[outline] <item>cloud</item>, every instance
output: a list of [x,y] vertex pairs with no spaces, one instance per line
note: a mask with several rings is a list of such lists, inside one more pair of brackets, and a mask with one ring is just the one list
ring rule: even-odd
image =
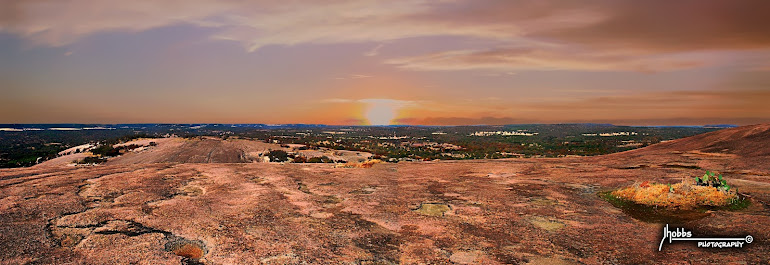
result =
[[558,123],[596,123],[635,126],[661,126],[684,125],[705,125],[724,124],[747,125],[765,123],[770,122],[770,118],[752,117],[727,118],[721,117],[713,117],[691,118],[687,117],[675,118],[624,119],[588,119],[566,120],[550,120],[524,119],[509,117],[486,117],[478,118],[456,117],[429,117],[427,118],[402,118],[395,121],[397,124],[420,125],[433,125],[448,126],[453,125],[457,126],[470,125],[505,125],[509,124]]
[[384,47],[384,44],[380,44],[363,54],[366,56],[377,56],[379,54],[379,50],[383,47]]
[[344,119],[335,123],[330,125],[367,125],[367,121],[365,119],[357,118],[351,118],[347,119]]
[[745,125],[757,124],[770,122],[770,118],[752,117],[739,117],[735,118],[715,117],[689,118],[690,117],[681,117],[677,118],[662,118],[657,119],[653,118],[647,119],[626,119],[600,120],[584,121],[582,122],[597,123],[606,123],[618,125],[657,126],[688,125],[711,125],[722,124]]
[[753,68],[749,69],[751,70],[754,71],[766,72],[770,72],[770,65],[766,65],[764,66],[757,66]]
[[760,90],[721,90],[699,91],[672,91],[613,96],[600,96],[578,101],[549,104],[538,104],[539,107],[531,106],[544,110],[584,111],[601,112],[621,114],[625,112],[630,113],[637,113],[635,116],[661,114],[660,116],[667,116],[687,113],[691,116],[703,116],[707,114],[714,116],[726,115],[741,116],[751,116],[770,117],[770,109],[763,108],[764,102],[770,101],[770,90],[764,89]]
[[415,101],[406,100],[386,99],[375,98],[355,99],[332,98],[327,99],[322,99],[321,102],[324,103],[355,103],[378,104],[385,104],[401,106],[405,106],[415,104],[419,102]]
[[597,12],[604,14],[605,18],[595,23],[578,27],[556,28],[533,33],[531,37],[543,37],[559,42],[573,43],[600,48],[613,48],[622,47],[642,50],[664,52],[707,50],[763,49],[770,46],[770,28],[765,23],[770,6],[770,2],[761,0],[733,1],[705,0],[686,0],[682,1],[602,1],[600,5],[595,5]]
[[763,107],[770,99],[770,90],[726,90],[654,92],[612,96],[598,96],[575,100],[549,100],[520,102],[515,104],[507,102],[508,108],[483,108],[491,104],[485,101],[484,106],[458,106],[460,111],[448,115],[446,111],[434,112],[426,111],[420,104],[409,116],[396,120],[401,124],[448,125],[535,123],[564,123],[587,122],[642,125],[707,124],[721,123],[746,124],[770,121],[770,109]]
[[[110,0],[100,1],[78,0],[48,1],[40,0],[22,1],[6,0],[2,2],[4,11],[0,15],[0,30],[17,34],[35,44],[51,46],[60,46],[72,43],[84,37],[97,33],[114,31],[137,32],[160,27],[187,23],[204,26],[210,25],[207,20],[211,15],[231,10],[234,6],[211,1],[197,0],[184,1],[180,0],[159,1],[122,1]],[[9,5],[11,9],[4,9]]]
[[471,23],[447,27],[451,21],[445,18],[421,19],[430,16],[442,5],[442,1],[409,0],[405,1],[362,1],[342,0],[320,1],[259,1],[171,0],[162,2],[147,0],[126,1],[108,0],[101,1],[81,0],[65,0],[55,1],[33,0],[27,1],[3,0],[0,16],[0,30],[15,33],[39,45],[59,46],[69,44],[92,34],[114,31],[137,32],[170,25],[187,24],[218,29],[211,38],[241,42],[250,51],[269,45],[291,45],[303,43],[347,43],[381,41],[424,36],[444,36],[511,37],[506,31],[516,27],[512,25],[496,26]]
[[387,99],[374,98],[358,99],[331,98],[328,99],[324,99],[319,102],[324,103],[353,103],[374,104],[378,104],[391,106],[396,107],[400,107],[413,106],[419,103],[416,101],[405,100]]
[[702,66],[707,63],[703,57],[696,54],[683,54],[655,55],[618,50],[612,51],[589,50],[572,47],[546,48],[523,47],[503,48],[487,50],[464,50],[443,52],[416,56],[391,59],[385,62],[402,68],[413,70],[460,70],[487,69],[503,71],[536,70],[576,70],[599,71],[625,71],[654,72],[678,70]]
[[443,125],[447,126],[452,125],[458,126],[465,125],[493,125],[514,124],[535,123],[535,120],[531,119],[520,119],[509,117],[483,117],[479,118],[461,117],[428,117],[424,118],[405,118],[395,119],[395,124],[424,125]]
[[385,105],[386,105],[394,107],[403,107],[413,105],[417,103],[414,101],[402,100],[388,99],[370,98],[368,99],[361,99],[356,101],[359,102],[368,104]]
[[22,13],[21,6],[24,0],[2,0],[0,3],[1,8],[0,9],[0,25],[13,25],[19,22],[20,17]]
[[550,122],[579,122],[617,120],[679,119],[686,117],[695,119],[712,118],[770,118],[770,110],[763,107],[770,98],[770,90],[712,90],[710,91],[679,91],[640,93],[614,96],[599,96],[569,101],[534,102],[524,103],[509,112],[517,114],[517,116],[534,117]]
[[335,77],[335,79],[340,80],[353,79],[357,79],[368,78],[375,77],[371,75],[356,74],[352,74],[346,77]]
[[347,99],[335,98],[331,98],[329,99],[325,99],[321,100],[321,103],[351,103],[355,102],[355,100]]
[[[646,71],[670,71],[719,62],[690,55],[695,51],[704,52],[767,49],[770,45],[770,28],[765,23],[770,1],[760,0],[732,1],[710,0],[658,1],[602,0],[589,2],[527,0],[515,1],[478,0],[474,1],[435,1],[413,0],[394,1],[354,0],[305,1],[169,0],[165,1],[73,0],[0,0],[0,32],[14,33],[37,45],[56,46],[71,44],[91,35],[106,32],[137,32],[174,25],[194,25],[210,29],[212,39],[235,41],[251,52],[270,45],[357,43],[382,43],[400,39],[439,36],[456,36],[490,43],[472,50],[458,50],[394,59],[387,61],[405,69],[428,70],[494,69],[506,71],[527,69],[546,70],[556,69]],[[363,54],[374,57],[384,45],[380,44]]]

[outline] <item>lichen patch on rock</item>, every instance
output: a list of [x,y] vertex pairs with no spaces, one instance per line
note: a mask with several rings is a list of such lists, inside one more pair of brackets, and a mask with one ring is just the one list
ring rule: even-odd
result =
[[439,217],[440,216],[444,216],[446,212],[450,211],[451,209],[449,205],[442,203],[422,203],[418,208],[414,210],[416,212],[422,215]]

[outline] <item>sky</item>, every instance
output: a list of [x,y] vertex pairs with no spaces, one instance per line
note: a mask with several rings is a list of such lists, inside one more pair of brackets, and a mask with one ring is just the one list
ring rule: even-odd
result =
[[628,125],[661,125],[752,124],[770,122],[770,0],[601,1],[429,0],[370,1],[364,0],[267,1],[203,0],[0,0],[0,123],[299,123],[349,125],[386,124],[446,125],[595,122]]

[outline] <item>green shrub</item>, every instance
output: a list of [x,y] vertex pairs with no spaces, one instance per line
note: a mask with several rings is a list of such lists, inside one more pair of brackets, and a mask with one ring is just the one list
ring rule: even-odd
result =
[[334,161],[328,157],[326,156],[323,156],[319,157],[313,157],[307,160],[309,161],[306,162],[311,163],[333,163]]
[[267,155],[270,159],[271,162],[284,162],[288,161],[289,157],[288,153],[282,150],[270,150],[267,154]]

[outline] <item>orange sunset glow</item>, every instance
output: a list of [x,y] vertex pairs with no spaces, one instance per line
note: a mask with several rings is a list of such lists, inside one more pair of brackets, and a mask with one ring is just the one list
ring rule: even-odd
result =
[[2,94],[0,98],[0,123],[299,123],[345,125],[445,125],[590,122],[635,125],[751,124],[770,121],[770,73],[770,28],[766,24],[769,1],[601,1],[579,2],[547,1],[286,1],[103,1],[81,0],[49,1],[0,1],[0,50]]

